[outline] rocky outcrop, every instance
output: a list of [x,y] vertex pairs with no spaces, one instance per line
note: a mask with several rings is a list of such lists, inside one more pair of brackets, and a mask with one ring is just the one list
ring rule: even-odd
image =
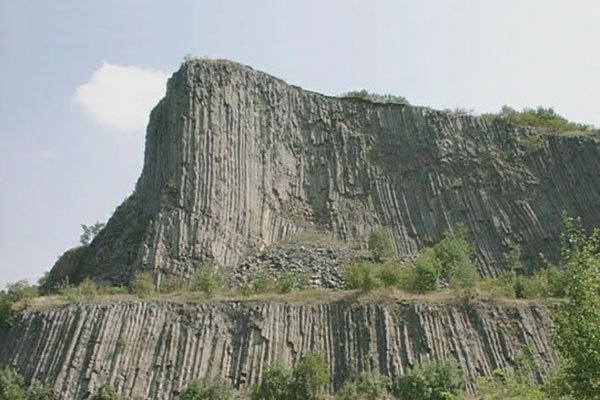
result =
[[306,231],[328,232],[343,242],[361,241],[371,231],[382,225],[391,229],[399,255],[413,255],[427,244],[439,240],[444,232],[462,222],[470,233],[481,274],[489,276],[502,271],[505,251],[521,245],[526,266],[536,267],[539,252],[556,258],[560,246],[561,212],[582,217],[586,227],[600,225],[600,143],[597,139],[540,132],[475,117],[398,104],[376,104],[365,100],[334,98],[300,89],[252,68],[227,61],[196,60],[185,63],[169,81],[166,97],[154,108],[148,125],[144,168],[133,195],[120,207],[80,261],[70,280],[75,283],[86,277],[125,284],[136,270],[150,271],[159,280],[171,276],[187,277],[204,264],[235,266],[251,250],[292,239]]
[[374,369],[391,376],[400,374],[420,360],[455,358],[461,364],[470,389],[476,376],[489,375],[496,367],[509,371],[519,366],[537,381],[543,381],[554,362],[554,354],[547,337],[549,319],[546,308],[530,304],[463,303],[459,302],[419,302],[407,300],[366,304],[354,301],[338,301],[327,303],[242,302],[191,304],[147,301],[125,301],[102,304],[73,304],[58,309],[25,312],[11,330],[0,334],[0,365],[16,367],[29,381],[34,379],[49,383],[63,399],[87,399],[102,383],[111,382],[123,398],[134,400],[149,399],[172,399],[185,384],[196,378],[222,376],[242,390],[257,382],[266,366],[274,362],[291,365],[309,350],[323,351],[332,373],[331,389],[339,387],[344,379],[356,372]]

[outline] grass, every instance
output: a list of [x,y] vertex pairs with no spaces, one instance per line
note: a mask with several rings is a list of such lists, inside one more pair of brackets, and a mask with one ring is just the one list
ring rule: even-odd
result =
[[[357,290],[307,289],[284,294],[270,292],[243,296],[231,290],[222,290],[211,298],[207,298],[203,293],[188,291],[180,291],[169,293],[160,293],[156,292],[142,298],[132,294],[100,294],[90,299],[82,299],[75,301],[64,296],[58,295],[42,296],[29,300],[27,311],[36,311],[58,309],[73,304],[106,304],[118,302],[163,302],[189,304],[244,303],[280,303],[300,305],[335,303],[340,302],[362,304],[390,304],[404,302],[442,304],[465,303],[464,298],[449,290],[443,290],[422,294],[409,293],[395,288],[380,287],[367,293]],[[482,303],[506,305],[516,305],[539,304],[541,299],[513,299],[501,297],[485,292],[478,292],[468,299],[469,303],[477,304]]]

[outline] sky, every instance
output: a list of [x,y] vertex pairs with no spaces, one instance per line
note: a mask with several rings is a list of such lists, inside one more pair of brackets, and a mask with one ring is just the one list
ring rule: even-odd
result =
[[164,94],[166,80],[180,65],[186,55],[230,59],[262,70],[306,89],[332,95],[360,89],[404,96],[413,104],[443,109],[460,107],[478,112],[494,112],[505,104],[518,107],[550,106],[571,120],[600,126],[600,2],[596,0],[369,0],[286,0],[101,0],[0,0],[0,288],[23,278],[35,283],[63,252],[79,244],[81,225],[107,221],[114,210],[132,191],[142,168],[146,123],[150,110]]

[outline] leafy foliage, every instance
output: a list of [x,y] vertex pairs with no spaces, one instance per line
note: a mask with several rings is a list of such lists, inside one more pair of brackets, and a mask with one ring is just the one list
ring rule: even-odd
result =
[[461,370],[457,362],[453,360],[437,361],[420,364],[403,375],[397,377],[392,384],[392,392],[397,399],[404,400],[447,400],[459,394],[464,389],[464,384]]
[[390,398],[389,387],[390,389],[390,382],[389,378],[376,372],[371,372],[371,371],[362,374],[355,380],[345,382],[337,396],[338,400],[382,400]]
[[561,115],[557,114],[551,106],[547,108],[540,106],[536,108],[524,108],[521,112],[510,107],[505,105],[498,114],[484,114],[483,118],[496,119],[517,125],[537,127],[566,132],[582,132],[596,135],[600,133],[600,129],[594,127],[590,125],[582,124],[569,121]]
[[260,385],[255,386],[252,393],[252,400],[287,400],[291,398],[291,394],[290,393],[293,386],[292,371],[278,364],[275,364],[268,367],[263,375]]
[[102,385],[91,399],[92,400],[120,400],[119,396],[118,396],[116,391],[112,386],[108,384],[103,384],[105,385]]
[[82,245],[86,245],[90,243],[100,231],[102,231],[107,224],[97,221],[92,225],[88,226],[84,224],[81,225],[83,231],[80,237],[80,242]]
[[566,292],[567,302],[564,308],[558,310],[556,318],[556,329],[554,337],[555,344],[561,357],[561,369],[557,386],[564,395],[569,395],[583,400],[600,398],[600,230],[596,229],[589,236],[581,226],[580,221],[565,217],[565,233],[563,237],[564,247],[561,255],[566,273],[569,278],[566,284]]
[[212,381],[193,381],[180,393],[179,398],[181,400],[229,400],[232,395],[232,388],[230,384],[221,379],[219,379]]
[[27,301],[30,299],[38,296],[38,292],[36,287],[28,284],[24,279],[7,285],[6,290],[0,291],[0,328],[7,328],[13,325],[19,314],[23,309],[27,307]]
[[374,231],[369,235],[368,240],[368,248],[371,252],[376,262],[380,262],[386,258],[393,257],[396,253],[392,235],[390,231],[386,229],[379,229]]
[[328,382],[329,378],[329,367],[322,355],[315,353],[307,353],[291,371],[279,365],[275,365],[271,367],[266,371],[261,384],[254,388],[252,395],[252,400],[313,400],[317,399],[322,386]]
[[28,389],[25,388],[23,377],[16,371],[10,368],[2,368],[0,371],[0,400],[53,400],[57,399],[50,387],[36,382]]
[[360,262],[356,262],[346,267],[344,274],[344,280],[346,289],[355,290],[359,290],[366,292],[381,286],[381,281],[378,275],[378,265],[374,263],[366,261],[362,261]]
[[136,295],[142,298],[146,297],[155,291],[155,287],[154,280],[150,274],[146,272],[137,272],[132,280],[130,284],[130,289],[131,293]]
[[448,281],[451,289],[467,294],[471,294],[476,288],[479,277],[477,269],[473,260],[471,247],[466,238],[467,234],[464,226],[458,225],[454,233],[446,231],[442,240],[432,247],[436,257],[440,262],[442,269],[442,278]]
[[427,248],[416,258],[412,266],[413,274],[412,282],[407,289],[412,292],[423,293],[434,291],[438,289],[438,282],[441,276],[442,266],[440,262],[436,256],[435,251],[431,248]]
[[477,394],[481,400],[543,400],[547,398],[546,394],[542,390],[539,386],[535,385],[515,374],[507,375],[499,370],[495,370],[493,378],[483,377],[478,379],[477,383],[478,389]]
[[191,290],[201,292],[205,294],[209,298],[213,297],[217,291],[222,285],[222,278],[218,271],[213,267],[205,267],[198,270],[192,279]]
[[405,97],[396,95],[386,94],[381,94],[371,93],[364,89],[359,91],[351,91],[341,95],[338,97],[347,98],[356,98],[370,101],[376,103],[386,103],[401,104],[408,105],[409,103]]

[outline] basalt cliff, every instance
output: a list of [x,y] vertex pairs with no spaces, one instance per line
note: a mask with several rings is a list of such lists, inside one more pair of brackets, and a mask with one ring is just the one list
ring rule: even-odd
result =
[[185,63],[169,80],[167,94],[152,111],[147,131],[144,169],[133,193],[116,211],[106,227],[89,246],[67,253],[68,260],[51,274],[51,282],[67,278],[76,283],[87,277],[125,284],[136,271],[148,271],[159,281],[166,276],[188,277],[202,265],[232,266],[240,262],[243,256],[270,245],[289,240],[307,231],[326,232],[345,242],[361,241],[373,230],[382,226],[392,231],[399,255],[411,256],[462,222],[468,230],[482,276],[495,276],[502,268],[505,254],[511,247],[521,246],[525,264],[534,269],[540,253],[556,258],[560,247],[561,213],[582,217],[585,226],[600,226],[600,142],[596,139],[540,132],[471,116],[399,104],[377,104],[362,100],[330,97],[309,92],[251,68],[227,61],[198,60]]
[[[495,276],[504,270],[504,253],[517,246],[522,249],[522,262],[530,271],[540,264],[539,253],[556,260],[560,250],[561,213],[581,218],[585,227],[600,226],[600,141],[594,138],[538,131],[493,120],[401,104],[381,104],[359,99],[330,97],[306,91],[246,66],[223,60],[195,60],[186,62],[169,80],[166,97],[152,111],[147,131],[144,167],[133,194],[119,206],[103,231],[89,245],[67,251],[51,271],[46,289],[60,282],[78,283],[87,278],[102,284],[127,285],[138,271],[149,273],[158,287],[169,278],[187,279],[206,264],[230,271],[266,268],[311,270],[313,286],[340,287],[340,270],[373,230],[384,227],[391,232],[399,257],[410,258],[460,224],[465,225],[481,276]],[[332,390],[351,374],[371,368],[395,376],[421,359],[454,357],[460,362],[470,388],[476,377],[498,368],[515,369],[525,356],[536,360],[537,366],[529,371],[535,379],[542,382],[556,359],[548,338],[550,318],[546,307],[523,302],[407,300],[365,301],[344,299],[333,301],[238,300],[198,302],[125,300],[26,310],[11,329],[0,332],[0,365],[14,366],[27,378],[50,382],[65,399],[85,399],[103,382],[111,382],[127,399],[174,399],[181,385],[197,377],[224,376],[240,389],[257,382],[266,366],[275,361],[291,364],[308,350],[322,350],[330,364]],[[299,238],[325,234],[348,247],[301,242]]]

